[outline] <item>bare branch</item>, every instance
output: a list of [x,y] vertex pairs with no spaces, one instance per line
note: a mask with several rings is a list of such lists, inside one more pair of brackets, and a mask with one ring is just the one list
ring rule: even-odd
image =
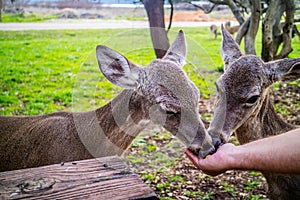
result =
[[171,7],[170,14],[169,24],[167,30],[167,34],[171,28],[172,24],[173,15],[174,7],[173,2],[174,1],[170,0],[169,1]]
[[293,51],[291,43],[291,39],[294,20],[295,7],[295,3],[294,0],[285,0],[286,8],[286,12],[285,24],[283,27],[283,44],[280,54],[275,56],[275,59],[279,59],[287,57],[289,53]]
[[245,50],[246,54],[251,54],[256,55],[255,44],[255,39],[259,25],[260,19],[260,13],[261,7],[260,0],[250,0],[251,4],[251,16],[248,30],[245,37]]
[[269,61],[273,60],[274,56],[273,55],[274,50],[273,49],[273,24],[275,15],[279,7],[280,1],[275,0],[271,0],[269,5],[263,21],[262,24],[263,37],[262,38],[262,56],[261,56],[264,61]]
[[210,1],[212,3],[213,3],[217,5],[227,5],[227,0],[207,0]]
[[247,8],[251,7],[250,6],[250,5],[248,1],[239,2],[241,1],[234,0],[236,1],[234,2],[238,5],[237,6],[241,8],[243,13],[248,13],[247,9],[248,10]]
[[238,21],[241,26],[244,22],[245,21],[239,9],[233,0],[224,0],[225,3],[226,1],[226,5],[228,5],[235,17]]
[[200,5],[193,4],[192,2],[187,2],[192,5],[193,5],[193,6],[198,8],[202,10],[202,12],[203,10],[205,14],[208,14],[212,12],[213,10],[217,5],[218,4],[214,4],[208,9],[207,9]]
[[0,0],[0,22],[2,22],[2,0]]
[[296,34],[298,37],[299,42],[300,40],[300,32],[298,30],[296,25],[294,23],[293,28],[292,34]]
[[235,40],[238,44],[240,44],[242,39],[246,34],[248,30],[251,18],[251,15],[240,27],[237,33]]
[[285,24],[281,22],[281,19],[286,8],[285,3],[284,1],[280,1],[280,3],[278,9],[277,11],[276,9],[275,17],[273,23],[273,35],[272,50],[273,50],[272,54],[275,55],[276,55],[280,45],[283,41],[283,37],[282,30],[284,25]]

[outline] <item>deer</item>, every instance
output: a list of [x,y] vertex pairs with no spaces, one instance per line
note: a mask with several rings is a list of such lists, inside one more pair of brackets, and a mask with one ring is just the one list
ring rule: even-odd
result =
[[105,105],[95,110],[83,112],[59,112],[48,114],[32,116],[0,116],[0,147],[1,151],[0,160],[0,171],[29,168],[71,161],[102,157],[113,155],[121,155],[126,150],[137,135],[152,124],[159,124],[175,136],[192,151],[203,157],[210,152],[216,150],[198,112],[199,90],[182,69],[185,63],[187,52],[186,40],[183,31],[179,31],[178,35],[162,59],[156,59],[143,67],[133,63],[120,53],[102,45],[96,46],[96,55],[100,70],[110,82],[124,89],[121,93]]
[[[287,123],[276,113],[270,93],[271,88],[274,83],[278,81],[291,81],[300,78],[300,58],[283,59],[269,62],[264,62],[258,56],[252,55],[243,55],[238,45],[222,25],[222,38],[221,53],[224,64],[224,73],[216,80],[217,95],[213,118],[209,126],[208,131],[214,141],[218,141],[218,143],[225,143],[229,141],[229,138],[234,132],[240,144],[247,143],[258,139],[280,134],[296,128],[295,126]],[[271,199],[300,199],[300,175],[292,174],[282,174],[263,171],[262,173],[266,178],[268,185],[268,194]]]
[[240,26],[239,25],[235,26],[231,26],[231,22],[229,21],[228,20],[225,24],[225,29],[232,35],[233,35],[237,32],[238,32]]
[[210,27],[210,40],[211,40],[213,35],[214,35],[214,39],[216,39],[218,34],[217,26],[214,24],[213,23]]

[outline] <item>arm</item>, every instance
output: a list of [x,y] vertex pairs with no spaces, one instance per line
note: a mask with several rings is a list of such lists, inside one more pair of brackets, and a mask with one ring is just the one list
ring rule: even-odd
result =
[[198,168],[211,175],[217,175],[231,169],[252,170],[265,171],[269,171],[281,173],[296,173],[300,174],[300,128],[298,128],[282,134],[262,139],[238,146],[228,143],[220,147],[216,153],[206,159],[202,159],[191,153],[189,150],[185,149],[185,152],[190,159]]

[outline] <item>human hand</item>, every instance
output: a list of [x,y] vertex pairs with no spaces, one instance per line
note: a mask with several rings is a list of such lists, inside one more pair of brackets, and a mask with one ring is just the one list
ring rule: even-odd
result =
[[210,156],[204,159],[201,158],[194,154],[190,151],[188,149],[184,149],[184,152],[193,163],[194,165],[205,173],[209,175],[215,176],[224,172],[227,170],[235,168],[234,167],[234,163],[235,161],[233,157],[232,158],[233,153],[237,150],[237,147],[231,143],[229,143],[222,145],[217,151],[217,152]]

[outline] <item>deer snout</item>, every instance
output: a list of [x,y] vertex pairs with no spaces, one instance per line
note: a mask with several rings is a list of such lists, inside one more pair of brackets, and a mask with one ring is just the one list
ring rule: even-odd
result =
[[209,155],[211,155],[215,153],[218,149],[218,148],[224,144],[224,141],[223,143],[222,139],[217,138],[213,138],[212,140],[215,150],[214,151],[209,153]]
[[212,140],[210,136],[208,134],[207,137],[203,140],[201,145],[199,145],[199,142],[194,142],[189,145],[188,149],[196,155],[202,158],[204,158],[209,154],[212,152],[215,152],[215,148],[212,142]]
[[204,158],[208,155],[211,155],[215,153],[218,149],[218,148],[224,144],[220,139],[213,139],[212,141],[212,145],[208,144],[200,146],[200,147],[197,145],[193,145],[193,144],[188,147],[188,149],[194,153],[194,154],[200,156],[198,157]]
[[210,152],[214,152],[215,150],[214,146],[204,147],[203,146],[201,147],[195,145],[191,145],[187,148],[196,155],[202,158],[205,158],[208,154],[209,156]]

